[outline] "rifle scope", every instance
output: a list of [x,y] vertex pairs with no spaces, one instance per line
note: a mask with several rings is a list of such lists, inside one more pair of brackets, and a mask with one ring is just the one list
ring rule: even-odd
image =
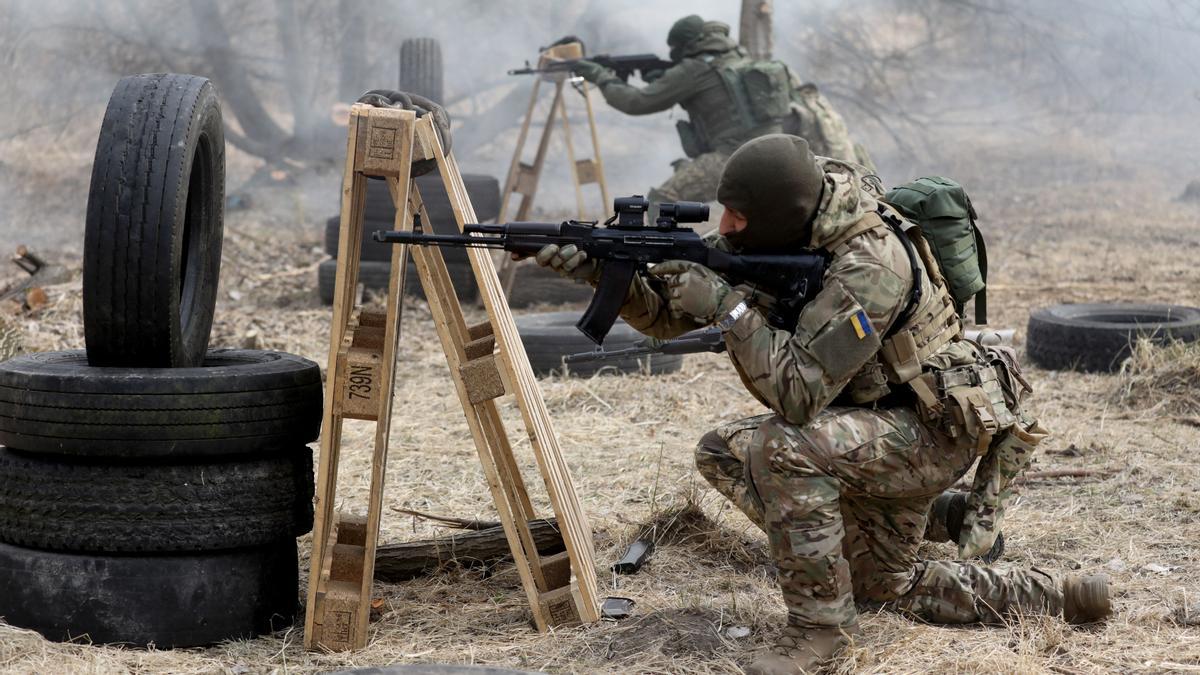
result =
[[682,201],[674,203],[659,203],[659,220],[666,219],[678,223],[702,223],[707,221],[709,216],[709,208],[706,203]]
[[618,226],[623,227],[639,227],[644,225],[644,215],[649,209],[649,201],[641,195],[634,195],[629,197],[619,197],[614,199],[614,211],[616,215]]

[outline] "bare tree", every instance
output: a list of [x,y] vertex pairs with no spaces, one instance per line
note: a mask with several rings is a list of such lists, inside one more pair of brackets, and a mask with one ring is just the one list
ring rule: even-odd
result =
[[773,45],[772,21],[774,12],[773,0],[742,0],[741,7],[739,29],[739,42],[750,54],[754,59],[768,60],[772,57]]

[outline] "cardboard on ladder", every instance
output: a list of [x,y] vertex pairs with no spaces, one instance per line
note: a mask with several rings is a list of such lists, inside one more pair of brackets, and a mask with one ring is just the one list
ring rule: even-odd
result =
[[[600,150],[589,85],[584,81],[578,88],[584,100],[592,147],[593,158],[577,159],[564,94],[571,73],[566,72],[536,74],[526,114],[523,121],[503,190],[498,222],[507,222],[511,197],[521,195],[514,220],[525,221],[529,218],[546,159],[556,117],[561,121],[568,162],[575,188],[578,218],[582,220],[587,218],[582,186],[593,183],[598,185],[601,199],[599,214],[607,214],[610,202]],[[532,164],[523,161],[525,145],[538,100],[542,80],[554,83],[554,94]],[[549,47],[540,53],[538,67],[543,68],[554,61],[583,58],[582,43],[572,42]],[[502,259],[500,275],[505,293],[511,291],[516,266],[507,255]]]
[[[410,176],[414,160],[436,160],[459,227],[476,220],[455,159],[442,151],[440,140],[428,116],[419,119],[410,111],[357,104],[352,108],[344,179],[338,264],[335,289],[324,419],[321,440],[305,632],[305,648],[338,651],[362,648],[366,644],[375,554],[381,516],[391,412],[407,246],[393,246],[391,275],[384,312],[370,312],[355,306],[366,179],[377,176],[386,179],[396,207],[395,230],[411,230],[415,214],[428,222],[420,195]],[[467,251],[486,308],[488,321],[467,326],[439,249],[414,246],[412,254],[488,484],[538,629],[598,620],[598,590],[590,525],[581,509],[543,400],[487,250],[471,249]],[[564,554],[539,556],[527,523],[536,517],[496,403],[507,392],[514,396],[566,546]],[[334,513],[343,421],[349,419],[375,422],[369,497],[365,518]]]

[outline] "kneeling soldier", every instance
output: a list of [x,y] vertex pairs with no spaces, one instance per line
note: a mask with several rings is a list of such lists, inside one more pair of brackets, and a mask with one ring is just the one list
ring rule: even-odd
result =
[[[981,347],[963,338],[960,318],[923,239],[878,198],[878,188],[851,165],[813,156],[803,138],[777,134],[750,140],[732,155],[719,182],[718,199],[726,208],[714,245],[739,252],[778,252],[795,246],[823,249],[832,257],[820,294],[804,308],[793,331],[772,327],[764,317],[772,299],[732,285],[713,271],[693,263],[671,260],[650,270],[663,284],[636,278],[621,314],[638,331],[666,339],[707,324],[723,329],[728,352],[747,390],[774,412],[728,424],[704,435],[695,454],[701,474],[767,532],[789,616],[779,643],[746,669],[753,674],[813,671],[839,652],[858,630],[856,604],[890,608],[935,623],[993,623],[1019,612],[1063,615],[1070,622],[1096,621],[1111,613],[1106,577],[1059,577],[1037,569],[1000,571],[970,562],[926,561],[916,557],[932,502],[980,460],[960,543],[962,558],[984,551],[994,540],[1009,484],[1046,433],[1019,405],[1026,387],[1010,350]],[[577,251],[546,247],[538,261],[573,277],[596,278],[596,264]]]

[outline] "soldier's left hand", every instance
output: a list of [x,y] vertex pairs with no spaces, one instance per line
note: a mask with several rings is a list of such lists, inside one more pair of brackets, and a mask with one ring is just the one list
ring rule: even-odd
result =
[[710,325],[725,314],[743,298],[743,293],[735,290],[715,272],[704,266],[688,261],[672,260],[656,265],[649,270],[650,274],[665,280],[668,288],[668,311],[673,318],[691,317],[700,325]]
[[590,82],[595,83],[604,76],[608,69],[597,63],[585,59],[575,63],[572,69],[575,73]]

